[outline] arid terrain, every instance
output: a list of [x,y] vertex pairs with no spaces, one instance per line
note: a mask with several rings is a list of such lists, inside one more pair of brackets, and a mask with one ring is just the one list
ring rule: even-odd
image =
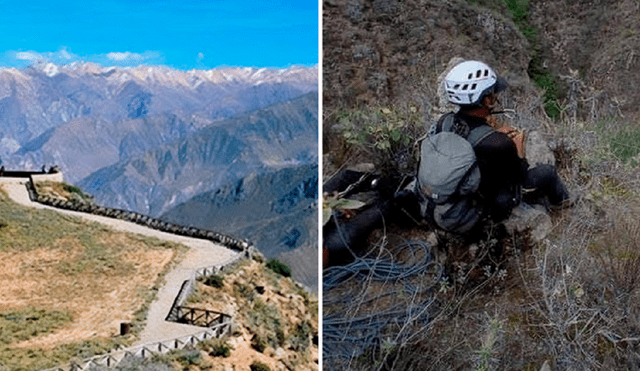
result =
[[[120,220],[56,209],[31,202],[23,182],[5,178],[0,184],[2,188],[0,203],[0,273],[2,300],[0,304],[0,320],[4,329],[0,351],[0,367],[13,370],[43,369],[106,353],[111,349],[174,338],[199,331],[197,327],[163,322],[177,294],[164,298],[167,288],[179,287],[194,269],[219,263],[238,253],[221,247],[204,246],[212,242],[172,235]],[[258,299],[269,312],[269,318],[282,323],[289,342],[280,344],[284,348],[256,351],[251,348],[251,332],[243,331],[245,327],[257,332],[246,313],[253,313],[253,296],[238,298],[218,295],[208,301],[208,306],[224,304],[221,311],[235,317],[233,343],[237,348],[227,365],[251,366],[247,357],[278,368],[294,366],[317,370],[318,355],[317,344],[317,299],[312,299],[302,286],[287,278],[280,278],[274,273],[269,274],[263,264],[252,263],[235,275],[227,286],[232,293],[237,285],[255,290],[256,278],[260,281],[264,296]],[[40,193],[67,200],[87,197],[78,188],[62,183],[45,182],[37,186]],[[192,357],[195,350],[175,351],[164,358],[138,361],[161,367],[175,367],[172,362],[183,357]],[[130,332],[124,336],[120,334],[122,323],[132,324]],[[276,307],[268,302],[272,300],[279,303]],[[316,340],[315,346],[311,344],[313,334]],[[206,352],[197,356],[206,359]]]
[[[97,348],[130,343],[134,337],[118,337],[121,322],[133,323],[138,332],[144,320],[143,312],[162,283],[162,276],[184,256],[187,248],[171,242],[120,231],[115,232],[103,225],[48,210],[38,210],[12,202],[3,189],[0,195],[0,273],[2,299],[0,309],[4,320],[30,309],[67,314],[68,319],[57,323],[40,323],[37,317],[33,318],[35,325],[33,333],[23,337],[13,338],[9,332],[2,345],[2,363],[11,369],[30,369],[55,366],[55,362],[68,362],[74,347],[79,350],[94,343]],[[43,354],[47,358],[28,356],[33,352]]]
[[[233,315],[238,323],[232,336],[225,342],[232,348],[228,357],[205,358],[204,363],[211,363],[212,370],[247,369],[255,360],[267,365],[273,370],[318,370],[318,300],[289,278],[282,277],[266,268],[264,264],[253,261],[241,265],[222,277],[223,287],[217,288],[200,283],[196,292],[189,300],[189,305]],[[259,351],[258,343],[264,343],[264,349]]]

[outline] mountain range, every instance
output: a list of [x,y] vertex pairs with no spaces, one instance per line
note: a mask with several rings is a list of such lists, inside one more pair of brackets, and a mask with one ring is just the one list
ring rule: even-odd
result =
[[[227,68],[204,71],[180,71],[165,67],[105,68],[91,63],[77,63],[70,65],[39,64],[23,69],[0,69],[0,158],[5,168],[31,170],[54,165],[61,167],[67,182],[77,185],[94,196],[97,203],[209,229],[249,239],[268,257],[282,258],[306,285],[315,289],[317,282],[317,251],[316,224],[318,129],[318,67],[293,67],[285,69]],[[276,204],[292,193],[299,199],[286,210]],[[231,199],[226,196],[231,188],[237,191]],[[295,254],[298,248],[305,248],[306,254]],[[296,193],[300,186],[304,188],[302,196]]]

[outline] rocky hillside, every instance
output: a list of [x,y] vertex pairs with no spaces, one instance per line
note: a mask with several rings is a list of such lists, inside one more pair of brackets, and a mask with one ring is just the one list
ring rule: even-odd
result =
[[233,333],[228,337],[200,345],[199,360],[191,370],[254,370],[252,364],[262,363],[272,371],[281,370],[318,370],[319,355],[318,340],[318,300],[290,279],[281,275],[281,271],[268,263],[247,262],[223,276],[214,276],[198,284],[197,290],[188,300],[191,306],[232,314],[236,322]]
[[[553,153],[558,171],[576,200],[572,208],[545,216],[551,229],[536,239],[530,230],[508,232],[500,225],[490,225],[482,239],[473,244],[452,235],[436,232],[423,225],[385,220],[384,229],[375,230],[366,242],[369,261],[337,272],[325,270],[324,285],[324,347],[332,346],[335,352],[323,355],[326,369],[393,370],[419,369],[424,370],[458,369],[495,370],[637,369],[638,353],[636,338],[639,331],[635,302],[640,294],[635,278],[640,274],[638,229],[633,227],[640,204],[638,193],[640,159],[637,94],[625,88],[637,79],[638,21],[638,4],[631,1],[575,2],[526,0],[474,0],[442,1],[420,0],[327,0],[323,1],[323,174],[326,179],[341,168],[375,169],[396,176],[415,174],[415,140],[424,134],[434,118],[453,108],[441,100],[437,81],[455,58],[484,60],[508,80],[510,88],[499,97],[508,113],[497,118],[499,123],[538,132],[538,137]],[[425,268],[413,278],[406,274]],[[396,282],[387,275],[404,276]],[[352,279],[340,282],[341,273]],[[416,246],[425,247],[422,256]]]
[[[640,60],[634,51],[640,47],[640,39],[634,30],[638,29],[638,7],[634,1],[612,1],[595,4],[584,2],[509,0],[407,1],[385,0],[325,0],[323,8],[323,103],[326,112],[368,105],[392,104],[401,106],[416,105],[426,120],[439,108],[436,79],[452,58],[477,59],[486,62],[507,79],[511,87],[503,99],[505,107],[518,109],[519,121],[531,126],[549,115],[552,119],[577,118],[598,121],[613,117],[637,116],[639,95],[627,89],[639,76],[632,72],[639,66]],[[325,122],[325,140],[331,141],[332,126],[337,122],[329,117]]]

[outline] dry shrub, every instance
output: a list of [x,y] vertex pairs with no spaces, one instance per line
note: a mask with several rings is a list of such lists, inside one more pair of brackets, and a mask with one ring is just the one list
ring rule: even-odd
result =
[[640,281],[640,227],[637,216],[637,210],[624,210],[622,203],[617,207],[607,207],[613,213],[611,227],[598,236],[594,242],[590,245],[590,249],[602,270],[607,283],[617,292],[629,294],[637,288]]
[[[602,136],[576,124],[567,124],[546,135],[557,143],[554,147],[559,171],[572,194],[579,195],[574,207],[551,214],[554,228],[546,240],[531,246],[524,236],[509,236],[497,243],[490,238],[478,245],[475,265],[463,258],[469,253],[468,247],[446,248],[455,242],[450,238],[444,238],[446,256],[445,266],[455,268],[466,262],[466,269],[460,275],[456,269],[447,269],[448,286],[440,286],[430,309],[431,315],[419,331],[408,336],[410,342],[393,342],[399,331],[389,331],[380,338],[380,344],[361,355],[356,370],[436,370],[440,369],[511,370],[539,370],[546,361],[559,370],[640,369],[640,289],[640,227],[636,221],[640,205],[636,191],[640,182],[640,173],[609,154]],[[485,249],[495,261],[493,265],[482,261]],[[496,254],[495,246],[502,246],[502,254]],[[363,292],[368,285],[362,282],[359,289]]]

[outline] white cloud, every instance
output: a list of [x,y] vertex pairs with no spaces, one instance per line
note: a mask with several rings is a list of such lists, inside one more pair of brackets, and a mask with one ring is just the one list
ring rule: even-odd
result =
[[199,52],[196,59],[196,64],[198,68],[204,68],[204,64],[203,62],[205,58],[205,57],[204,53],[200,52]]
[[25,51],[17,51],[13,52],[13,56],[16,60],[23,61],[38,62],[36,61],[49,62],[62,63],[66,63],[73,60],[77,60],[79,57],[74,54],[69,52],[66,47],[62,46],[57,52],[47,52]]
[[61,59],[70,60],[75,59],[78,57],[73,54],[68,52],[66,48],[67,47],[62,47],[57,53],[58,57]]
[[141,54],[139,53],[134,53],[127,51],[125,52],[111,52],[105,55],[108,59],[117,62],[134,62],[138,63],[149,59],[160,58],[160,53],[152,51],[147,51]]
[[140,54],[128,52],[111,52],[107,54],[107,58],[114,61],[140,61],[144,59],[144,57]]
[[65,46],[60,46],[57,51],[12,50],[0,53],[0,65],[18,66],[23,67],[28,65],[52,63],[61,66],[81,61],[90,62],[106,65],[133,66],[145,63],[160,64],[164,64],[164,57],[162,53],[157,51],[146,51],[142,53],[136,53],[127,51],[123,52],[113,52],[80,56],[74,53]]
[[42,54],[38,53],[34,51],[27,51],[25,52],[16,52],[15,54],[15,58],[19,60],[34,61],[41,60],[45,59]]

